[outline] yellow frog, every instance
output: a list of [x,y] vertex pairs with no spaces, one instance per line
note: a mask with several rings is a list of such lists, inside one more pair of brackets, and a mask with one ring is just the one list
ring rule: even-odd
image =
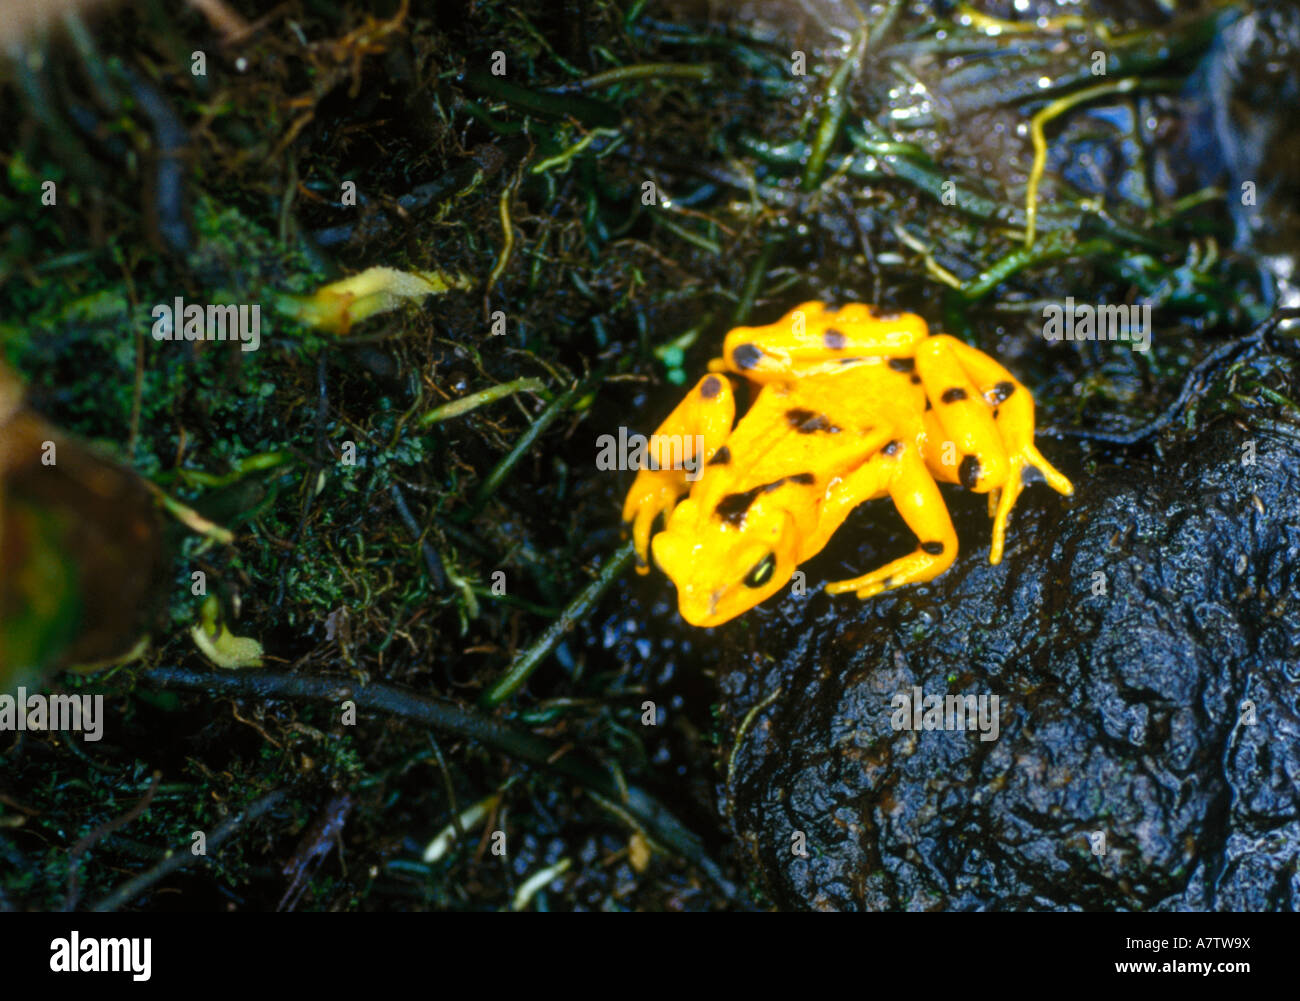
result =
[[[855,506],[887,494],[920,543],[915,551],[862,576],[826,584],[828,593],[854,592],[864,599],[889,589],[933,579],[949,567],[957,554],[957,537],[936,481],[955,483],[988,496],[993,526],[990,563],[1001,562],[1008,517],[1023,487],[1025,470],[1032,467],[1059,493],[1072,494],[1072,484],[1034,448],[1034,405],[1030,392],[993,358],[947,335],[930,335],[922,318],[912,314],[890,314],[859,303],[833,310],[808,301],[767,327],[738,327],[725,336],[724,353],[651,437],[647,467],[640,469],[624,504],[623,519],[631,523],[640,574],[648,571],[647,551],[677,585],[681,616],[695,626],[717,626],[753,607],[784,586],[799,565],[821,551]],[[749,411],[735,424],[734,376],[754,383],[758,390]],[[664,515],[664,530],[650,539],[658,515]]]

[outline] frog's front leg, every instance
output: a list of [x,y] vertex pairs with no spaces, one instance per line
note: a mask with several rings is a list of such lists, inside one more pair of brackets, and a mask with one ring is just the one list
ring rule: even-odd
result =
[[633,524],[632,533],[639,573],[647,574],[649,541],[655,519],[662,513],[666,521],[678,499],[690,490],[692,474],[714,458],[731,433],[735,412],[734,393],[726,376],[713,374],[703,377],[651,436],[646,464],[639,472],[625,500],[622,519]]
[[770,325],[759,327],[738,327],[729,332],[724,341],[723,357],[711,360],[709,371],[731,371],[759,384],[797,379],[838,369],[841,365],[869,358],[910,359],[928,334],[925,322],[915,314],[886,312],[864,304],[848,304],[837,310],[827,309],[821,301],[804,302]]
[[[996,565],[1002,558],[1008,516],[1023,488],[1023,473],[1028,466],[1037,470],[1054,490],[1067,495],[1073,492],[1072,484],[1040,454],[1034,445],[1034,404],[1030,392],[993,358],[946,334],[930,338],[917,352],[917,366],[934,409],[926,414],[927,454],[931,467],[941,478],[958,482],[972,491],[990,493],[990,515],[995,518],[989,560]],[[954,444],[956,470],[945,464],[944,446],[948,441]],[[937,427],[941,441],[934,441]]]
[[915,443],[894,439],[841,483],[831,501],[847,507],[887,492],[903,519],[919,540],[918,548],[912,553],[893,561],[866,575],[826,584],[825,590],[833,595],[853,590],[862,599],[905,585],[929,581],[947,570],[957,555],[957,537],[944,501]]

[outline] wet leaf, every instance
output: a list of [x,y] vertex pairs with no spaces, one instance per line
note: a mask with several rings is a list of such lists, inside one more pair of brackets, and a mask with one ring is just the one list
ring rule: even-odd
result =
[[162,591],[165,560],[159,520],[145,484],[134,474],[60,432],[24,406],[21,386],[13,373],[0,366],[0,690],[5,690],[54,668],[93,670],[138,655],[151,613]]
[[203,654],[217,666],[228,669],[238,669],[262,666],[263,647],[256,639],[235,636],[219,618],[219,604],[215,596],[210,595],[203,604],[200,615],[200,622],[191,628],[190,633],[195,643]]
[[340,334],[346,334],[354,324],[375,315],[394,310],[408,300],[421,300],[429,295],[439,295],[453,289],[468,290],[473,284],[466,276],[439,271],[408,272],[386,267],[372,267],[348,278],[324,286],[311,295],[302,297],[286,296],[281,299],[280,309],[304,324]]

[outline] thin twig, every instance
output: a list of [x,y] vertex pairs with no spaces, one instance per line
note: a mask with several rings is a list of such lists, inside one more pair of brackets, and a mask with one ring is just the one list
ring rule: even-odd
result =
[[634,560],[634,550],[630,541],[611,556],[595,578],[574,597],[559,616],[529,648],[517,656],[508,670],[483,697],[482,703],[486,709],[495,707],[519,690],[535,670],[551,653],[568,632],[580,621],[585,618],[608,589]]
[[68,861],[68,891],[63,910],[71,911],[75,908],[80,896],[79,881],[79,863],[81,855],[101,839],[135,820],[148,808],[158,789],[162,776],[161,771],[155,771],[148,789],[134,806],[121,816],[95,828],[79,839],[69,852]]
[[353,700],[359,709],[395,715],[451,734],[475,740],[502,752],[569,778],[601,797],[621,804],[658,842],[690,862],[729,895],[734,891],[699,839],[649,794],[632,786],[624,790],[605,769],[575,750],[561,755],[551,741],[446,700],[430,698],[384,682],[359,685],[349,679],[283,674],[267,671],[204,671],[172,667],[158,667],[140,673],[139,680],[152,685],[201,691],[213,695],[334,701]]
[[420,546],[431,582],[439,593],[447,589],[447,578],[440,554],[430,542],[424,537],[425,533],[413,515],[397,483],[391,483],[390,492],[398,512],[399,516]]
[[[170,854],[149,870],[127,881],[94,904],[89,910],[99,912],[111,912],[119,909],[174,872],[192,863],[201,857],[190,852],[177,850]],[[287,796],[287,789],[277,789],[261,797],[235,815],[222,822],[206,840],[206,847],[213,848],[222,843],[242,826],[257,819],[276,807]]]

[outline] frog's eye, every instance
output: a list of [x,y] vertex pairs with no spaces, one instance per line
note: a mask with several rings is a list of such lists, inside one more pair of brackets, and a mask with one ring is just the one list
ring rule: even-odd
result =
[[769,581],[774,571],[776,560],[775,553],[769,553],[752,568],[744,579],[744,584],[750,588],[759,588]]

